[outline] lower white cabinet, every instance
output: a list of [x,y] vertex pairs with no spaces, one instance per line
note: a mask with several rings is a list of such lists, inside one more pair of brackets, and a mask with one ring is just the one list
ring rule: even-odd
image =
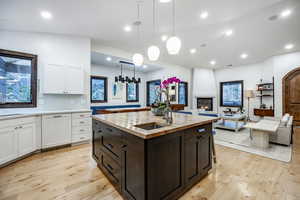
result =
[[86,112],[84,113],[76,113],[72,114],[72,143],[75,143],[87,141],[91,139],[92,132],[91,125],[92,127],[91,118],[91,114],[90,112]]
[[71,137],[72,139],[71,132],[71,114],[53,114],[49,115],[43,115],[42,118],[42,148],[47,148],[71,143]]
[[32,152],[36,150],[36,132],[35,128],[36,128],[35,124],[31,123],[31,124],[20,125],[16,130],[19,137],[18,138],[19,156],[22,156]]
[[36,138],[35,123],[34,118],[28,118],[24,119],[15,119],[2,121],[0,125],[0,165],[13,160],[24,155],[34,152],[36,149]]
[[15,132],[15,127],[9,127],[5,128],[1,128],[0,133],[0,164],[2,164],[8,162],[17,158],[18,156],[18,136],[16,130]]

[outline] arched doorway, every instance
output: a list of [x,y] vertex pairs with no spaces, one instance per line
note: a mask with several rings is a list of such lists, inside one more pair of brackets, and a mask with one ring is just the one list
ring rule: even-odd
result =
[[293,70],[284,76],[282,80],[283,86],[283,113],[288,113],[294,116],[294,124],[296,125],[300,125],[300,67]]

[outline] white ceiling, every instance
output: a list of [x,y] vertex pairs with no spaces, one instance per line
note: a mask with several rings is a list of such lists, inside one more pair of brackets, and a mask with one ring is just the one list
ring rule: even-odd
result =
[[[158,3],[158,33],[153,37],[152,30],[152,0],[145,0],[142,7],[142,24],[141,29],[142,37],[141,45],[137,44],[135,30],[126,34],[122,29],[127,24],[132,24],[136,19],[136,1],[132,0],[0,0],[0,29],[41,32],[58,33],[87,36],[92,38],[93,42],[120,49],[130,52],[141,51],[146,55],[147,46],[155,42],[161,47],[162,55],[159,61],[190,67],[211,67],[208,62],[213,59],[217,61],[216,67],[222,67],[231,63],[235,66],[259,62],[271,56],[300,50],[300,0],[177,0],[176,25],[176,33],[182,40],[183,45],[180,54],[175,56],[168,55],[164,44],[160,39],[161,34],[170,34],[172,29],[171,24],[171,3],[164,4]],[[292,9],[292,15],[285,19],[280,19],[273,21],[268,20],[269,17],[279,13],[285,9]],[[48,10],[54,15],[52,20],[41,19],[40,14],[41,10]],[[234,30],[234,36],[225,39],[221,32],[229,28]],[[202,10],[207,10],[210,16],[205,20],[201,20],[199,16]],[[286,43],[295,43],[295,49],[287,51],[283,48]],[[197,48],[198,52],[192,56],[189,52],[189,48]],[[240,59],[240,54],[246,52],[250,56],[244,60]],[[205,47],[199,47],[204,43],[208,45]]]
[[[116,67],[120,68],[120,61],[131,62],[130,60],[122,58],[116,56],[108,55],[101,53],[92,51],[91,54],[91,64],[96,65],[104,66],[109,67]],[[161,69],[161,67],[156,65],[150,64],[146,64],[146,67],[142,66],[140,66],[136,67],[136,71],[143,72],[141,73],[146,73],[152,71]],[[124,69],[134,70],[133,69],[133,65],[127,65],[125,64],[123,65]],[[112,59],[109,62],[107,59],[108,57]]]

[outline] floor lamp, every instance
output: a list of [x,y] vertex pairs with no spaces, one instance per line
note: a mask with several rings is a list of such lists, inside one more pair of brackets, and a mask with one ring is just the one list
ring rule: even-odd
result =
[[249,112],[250,107],[249,102],[250,104],[250,98],[254,98],[255,96],[254,91],[252,90],[246,90],[245,93],[245,95],[248,99],[248,110],[247,117],[247,121],[250,121],[250,110]]

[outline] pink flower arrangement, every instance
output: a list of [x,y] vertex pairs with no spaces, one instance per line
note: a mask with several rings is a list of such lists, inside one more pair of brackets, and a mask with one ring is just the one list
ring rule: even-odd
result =
[[173,77],[169,78],[163,81],[160,87],[163,89],[166,88],[168,88],[169,84],[178,83],[182,82],[180,81],[181,80],[176,77]]

